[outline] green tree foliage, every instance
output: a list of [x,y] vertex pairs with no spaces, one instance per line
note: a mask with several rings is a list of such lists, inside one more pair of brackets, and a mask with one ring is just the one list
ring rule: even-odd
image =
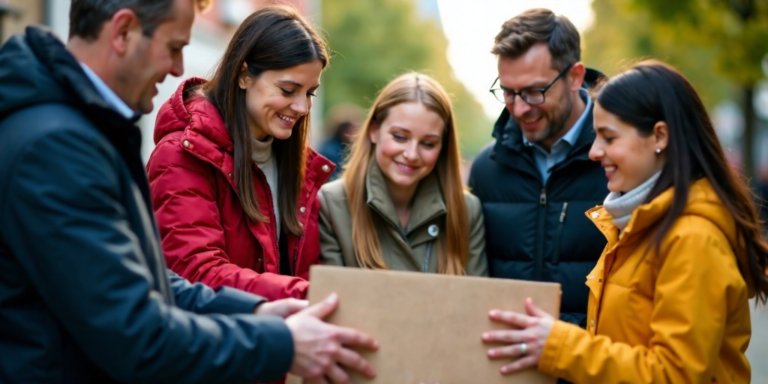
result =
[[649,11],[635,7],[627,0],[594,0],[592,5],[595,16],[594,24],[584,34],[583,60],[588,66],[596,68],[611,76],[629,68],[634,63],[644,59],[652,58],[666,62],[680,69],[696,87],[706,105],[711,108],[720,102],[733,97],[733,90],[728,80],[717,73],[715,62],[716,53],[710,48],[696,45],[681,45],[668,35],[675,31],[654,21]]
[[491,140],[492,122],[484,113],[480,105],[462,84],[454,76],[447,59],[447,41],[441,29],[435,20],[421,18],[417,12],[413,0],[322,0],[322,25],[332,51],[331,67],[323,74],[323,94],[325,111],[337,103],[348,102],[369,108],[378,93],[390,80],[407,71],[419,71],[430,75],[440,82],[452,96],[463,154],[466,158],[475,155],[483,145]]
[[598,62],[609,68],[609,73],[616,73],[620,58],[632,58],[651,57],[666,61],[681,70],[692,82],[701,95],[709,108],[726,98],[740,100],[745,122],[743,153],[743,173],[754,179],[754,157],[752,144],[755,138],[757,123],[752,102],[756,83],[765,76],[762,68],[768,61],[768,1],[764,0],[594,0],[593,7],[596,17],[594,26],[585,36],[587,62],[599,66]]

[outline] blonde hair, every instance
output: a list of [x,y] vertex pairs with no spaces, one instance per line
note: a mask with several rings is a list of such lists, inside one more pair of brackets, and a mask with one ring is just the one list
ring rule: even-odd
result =
[[359,265],[367,268],[380,269],[388,269],[384,261],[371,210],[367,204],[365,183],[367,171],[375,150],[375,145],[371,142],[369,132],[383,123],[392,107],[404,103],[416,102],[439,115],[445,123],[442,147],[434,170],[437,174],[446,205],[445,231],[441,231],[438,241],[438,272],[443,274],[464,275],[469,254],[469,225],[460,166],[461,159],[453,110],[449,97],[441,85],[431,77],[418,73],[407,73],[390,82],[380,93],[374,103],[353,144],[342,176],[347,194],[352,223],[352,238],[356,257]]

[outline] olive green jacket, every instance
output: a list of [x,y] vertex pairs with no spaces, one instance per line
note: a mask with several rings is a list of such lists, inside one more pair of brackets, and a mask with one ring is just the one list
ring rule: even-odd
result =
[[[402,228],[393,204],[389,196],[383,175],[377,163],[372,161],[366,179],[367,203],[371,209],[384,260],[388,268],[392,270],[438,273],[437,238],[445,234],[446,207],[436,173],[433,172],[421,181],[416,193],[410,218],[407,228]],[[352,223],[343,179],[338,179],[323,186],[318,194],[321,206],[319,217],[321,252],[320,260],[322,264],[329,265],[359,267],[354,251],[352,239]],[[485,252],[485,230],[480,200],[469,192],[465,192],[469,223],[469,257],[466,269],[467,276],[488,276],[488,270]]]

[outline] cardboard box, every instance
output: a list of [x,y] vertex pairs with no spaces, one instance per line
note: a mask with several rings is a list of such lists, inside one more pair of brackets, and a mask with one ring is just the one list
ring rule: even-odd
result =
[[539,373],[535,368],[503,377],[498,369],[512,360],[489,360],[486,353],[489,346],[481,341],[482,332],[494,329],[507,329],[505,325],[489,321],[488,312],[492,309],[510,310],[525,313],[524,300],[530,296],[539,307],[558,318],[561,289],[559,284],[487,278],[450,276],[407,272],[381,271],[323,266],[312,266],[310,274],[309,300],[311,304],[318,302],[334,291],[340,296],[340,306],[327,320],[331,323],[355,328],[371,334],[380,342],[379,352],[363,354],[377,369],[378,376],[371,381],[361,376],[353,376],[353,383],[408,384],[428,383],[463,384],[555,383],[556,379]]

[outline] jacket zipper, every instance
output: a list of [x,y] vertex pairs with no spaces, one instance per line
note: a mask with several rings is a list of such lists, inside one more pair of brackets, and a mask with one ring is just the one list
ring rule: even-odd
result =
[[554,246],[553,251],[554,252],[552,261],[553,265],[558,265],[560,256],[560,243],[564,225],[565,220],[567,212],[568,202],[564,202],[562,210],[559,219],[559,225],[557,235]]
[[539,202],[540,206],[538,212],[538,232],[535,256],[534,261],[534,280],[539,281],[543,281],[543,259],[544,237],[544,233],[546,225],[546,215],[547,201],[546,188],[542,188]]
[[428,271],[429,264],[431,253],[433,241],[429,241],[427,244],[427,247],[425,259],[423,264],[422,271],[423,273],[427,273]]
[[297,276],[297,270],[296,272],[297,267],[298,257],[299,245],[304,236],[302,234],[302,236],[298,238],[296,242],[296,246],[294,248],[293,261],[293,265],[291,269],[291,272],[293,276]]

